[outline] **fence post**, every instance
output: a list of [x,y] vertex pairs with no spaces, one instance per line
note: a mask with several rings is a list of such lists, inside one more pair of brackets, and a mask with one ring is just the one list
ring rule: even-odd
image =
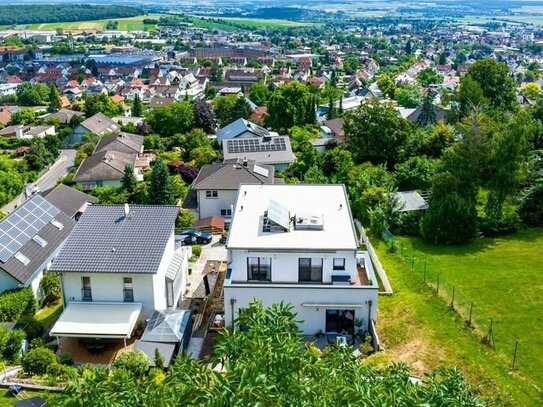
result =
[[427,260],[425,260],[424,265],[423,281],[426,282],[427,266]]
[[440,281],[439,276],[440,278],[440,273],[437,273],[437,288],[436,292],[439,293],[439,285]]
[[469,316],[468,325],[470,327],[472,327],[472,315],[473,305],[473,301],[471,301],[470,306]]
[[515,365],[517,356],[518,344],[518,340],[516,340],[515,344],[513,357],[511,366],[511,370],[513,370],[515,369]]
[[455,291],[455,286],[453,286],[452,297],[450,306],[453,310],[454,309],[454,305]]

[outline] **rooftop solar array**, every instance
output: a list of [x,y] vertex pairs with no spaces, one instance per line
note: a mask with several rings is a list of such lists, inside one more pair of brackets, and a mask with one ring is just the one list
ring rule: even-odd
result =
[[270,142],[264,142],[259,138],[240,138],[227,140],[226,144],[228,153],[251,153],[258,152],[281,151],[286,151],[287,148],[285,138],[281,137],[272,137]]
[[17,251],[31,239],[49,222],[61,211],[52,205],[38,194],[6,218],[0,222],[0,261],[3,263],[7,262]]

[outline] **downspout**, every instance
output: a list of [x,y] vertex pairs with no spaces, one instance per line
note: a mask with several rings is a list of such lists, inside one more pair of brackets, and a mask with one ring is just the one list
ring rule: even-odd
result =
[[236,303],[236,299],[235,298],[231,298],[230,300],[231,308],[232,328],[234,328],[234,314],[235,316],[234,309],[234,304]]
[[373,301],[371,300],[370,300],[366,303],[368,303],[368,325],[367,329],[369,332],[370,328],[371,314],[372,305]]

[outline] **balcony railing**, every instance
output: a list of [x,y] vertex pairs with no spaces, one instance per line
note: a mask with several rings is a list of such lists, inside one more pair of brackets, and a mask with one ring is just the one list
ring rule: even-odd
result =
[[83,288],[81,289],[82,295],[82,300],[85,301],[92,301],[92,290],[89,288]]
[[125,302],[134,302],[134,293],[133,289],[123,289],[123,297]]

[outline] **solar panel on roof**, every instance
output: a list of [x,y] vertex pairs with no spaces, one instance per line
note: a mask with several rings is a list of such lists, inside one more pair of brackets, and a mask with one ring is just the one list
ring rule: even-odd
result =
[[290,218],[288,209],[282,205],[275,201],[270,199],[268,213],[268,219],[286,229],[289,229],[290,222]]
[[56,216],[60,211],[41,196],[37,195],[0,223],[0,261],[4,263],[8,261],[11,257],[16,252],[42,229],[44,225]]
[[251,138],[231,139],[227,140],[226,146],[228,153],[252,153],[259,152],[282,151],[286,151],[287,148],[285,138],[283,137],[272,137],[270,141],[264,143],[261,139],[255,138]]

